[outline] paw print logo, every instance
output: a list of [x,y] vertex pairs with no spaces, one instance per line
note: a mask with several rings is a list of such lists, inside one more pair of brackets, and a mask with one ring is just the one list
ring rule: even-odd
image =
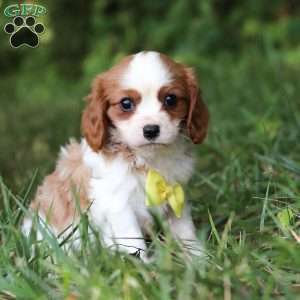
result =
[[45,29],[44,25],[41,23],[36,23],[34,16],[29,16],[25,18],[21,17],[22,16],[18,16],[14,18],[12,23],[7,23],[4,28],[4,31],[8,34],[10,34],[10,43],[12,47],[17,48],[24,45],[34,48],[38,46],[39,42],[39,34],[43,33]]

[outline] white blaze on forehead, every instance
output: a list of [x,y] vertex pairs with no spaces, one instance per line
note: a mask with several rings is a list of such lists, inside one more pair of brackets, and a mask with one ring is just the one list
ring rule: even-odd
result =
[[129,89],[134,89],[140,92],[143,96],[147,96],[147,94],[155,92],[155,93],[164,85],[165,85],[171,81],[171,75],[167,68],[164,64],[160,57],[159,53],[151,51],[149,52],[141,52],[135,55],[129,65],[122,78],[121,83],[122,87]]

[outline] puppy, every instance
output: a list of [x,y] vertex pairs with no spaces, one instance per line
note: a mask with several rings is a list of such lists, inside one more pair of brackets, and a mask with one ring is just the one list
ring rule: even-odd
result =
[[[206,138],[209,117],[207,108],[202,100],[195,75],[191,69],[158,52],[146,51],[125,58],[118,64],[95,78],[91,91],[87,98],[87,104],[82,116],[81,128],[84,137],[80,143],[72,141],[62,149],[54,172],[45,178],[30,206],[31,210],[37,212],[42,219],[48,223],[54,234],[59,234],[78,220],[79,215],[75,199],[77,194],[80,209],[87,212],[92,223],[97,228],[105,246],[132,253],[140,250],[142,257],[146,258],[146,247],[142,234],[151,228],[153,210],[168,222],[173,237],[184,241],[196,241],[196,236],[188,205],[185,204],[180,217],[176,216],[167,202],[149,209],[145,202],[146,196],[145,187],[148,171],[155,170],[170,184],[186,184],[193,172],[194,164],[191,149],[192,144],[199,144]],[[23,232],[28,233],[33,223],[28,216],[23,223]]]

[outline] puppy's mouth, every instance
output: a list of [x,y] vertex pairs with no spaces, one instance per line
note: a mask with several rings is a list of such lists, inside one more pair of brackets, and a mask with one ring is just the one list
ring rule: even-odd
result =
[[147,142],[143,144],[142,143],[139,147],[145,148],[147,147],[152,148],[165,147],[169,145],[168,143],[157,142],[153,141],[148,141],[150,142]]

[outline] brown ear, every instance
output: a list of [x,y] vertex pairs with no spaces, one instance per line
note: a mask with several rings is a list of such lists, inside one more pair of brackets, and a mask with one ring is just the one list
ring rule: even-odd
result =
[[107,136],[108,118],[107,120],[106,112],[108,104],[104,96],[103,79],[100,75],[94,81],[92,87],[91,93],[86,98],[87,102],[87,106],[83,112],[81,126],[82,133],[85,137],[89,145],[94,151],[98,151],[104,146]]
[[202,101],[200,89],[199,89],[196,78],[192,69],[188,68],[185,68],[186,79],[188,87],[189,93],[189,109],[187,119],[187,132],[191,139],[194,144],[198,144],[202,143],[205,138],[207,134],[209,118],[209,115],[207,107],[203,101]]

